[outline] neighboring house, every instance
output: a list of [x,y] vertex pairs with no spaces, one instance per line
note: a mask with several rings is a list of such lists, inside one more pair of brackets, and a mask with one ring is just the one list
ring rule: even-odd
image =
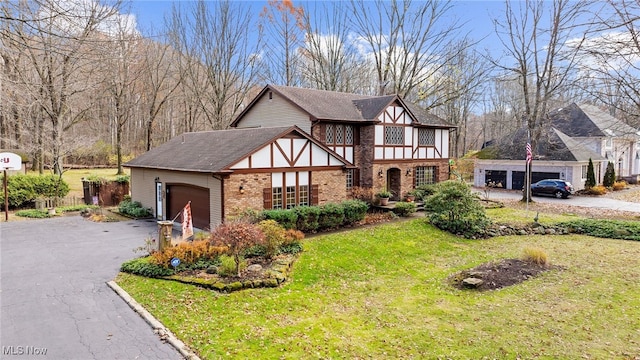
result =
[[190,200],[195,227],[209,228],[247,209],[260,210],[339,202],[349,198],[351,187],[358,186],[379,190],[386,188],[393,192],[396,200],[417,185],[438,182],[449,178],[449,134],[455,127],[411,104],[406,103],[398,96],[369,96],[278,86],[266,86],[230,125],[237,129],[183,134],[125,164],[131,171],[131,188],[132,198],[153,209],[158,219],[173,219]]
[[369,96],[282,86],[267,85],[233,122],[230,126],[240,128],[296,125],[356,166],[347,172],[346,189],[356,186],[379,190],[386,188],[391,191],[395,200],[399,199],[416,186],[446,180],[449,176],[449,144],[450,132],[456,130],[454,126],[395,95],[383,96]]
[[173,220],[190,200],[194,226],[201,229],[207,229],[246,209],[272,209],[288,208],[299,205],[314,205],[341,201],[347,198],[346,187],[346,170],[352,167],[348,162],[296,127],[286,127],[241,129],[188,133],[178,136],[125,164],[131,171],[131,198],[153,209],[157,219]]
[[[640,131],[634,129],[628,125],[594,106],[573,104],[550,112],[551,126],[543,130],[540,140],[533,151],[532,182],[548,178],[569,180],[577,190],[583,189],[587,176],[588,160],[593,159],[596,181],[601,182],[608,162],[615,162],[617,177],[629,177],[640,173]],[[526,146],[527,141],[526,132],[521,129],[513,135],[500,140],[493,141],[483,152],[485,158],[476,160],[474,171],[474,185],[481,187],[491,183],[509,189],[522,189],[524,185]]]

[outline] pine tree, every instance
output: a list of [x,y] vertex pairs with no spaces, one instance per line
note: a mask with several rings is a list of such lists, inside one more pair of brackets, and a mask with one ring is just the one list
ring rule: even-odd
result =
[[594,168],[594,166],[591,158],[589,158],[589,161],[587,171],[587,179],[585,185],[585,189],[589,189],[595,186],[596,184]]
[[609,162],[606,169],[603,180],[603,185],[608,188],[612,187],[615,181],[615,171],[614,166],[612,162]]

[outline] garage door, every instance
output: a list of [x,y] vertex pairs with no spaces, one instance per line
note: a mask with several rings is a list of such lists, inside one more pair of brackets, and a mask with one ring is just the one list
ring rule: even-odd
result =
[[[186,204],[191,200],[191,205],[192,219],[194,227],[201,229],[209,229],[210,225],[209,189],[185,184],[167,184],[167,218],[171,219],[181,212]],[[175,221],[181,221],[182,217],[178,217]]]
[[[525,178],[525,172],[521,171],[514,171],[512,174],[512,189],[520,190],[524,188]],[[532,172],[532,183],[534,183],[544,179],[559,179],[561,173],[551,172]]]

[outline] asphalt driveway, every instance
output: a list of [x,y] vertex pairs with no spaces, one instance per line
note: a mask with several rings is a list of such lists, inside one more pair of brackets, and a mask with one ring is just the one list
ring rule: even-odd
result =
[[[559,199],[547,196],[534,196],[533,200],[537,202],[544,203],[556,204],[560,206],[565,205],[579,206],[582,207],[614,210],[621,211],[640,212],[640,203],[629,202],[605,197],[593,196],[571,196],[567,199]],[[494,200],[506,199],[517,200],[522,198],[522,192],[517,190],[508,190],[492,189],[489,193],[489,199]],[[477,193],[482,199],[486,196],[482,189],[474,188],[473,191]]]
[[168,344],[162,342],[145,321],[104,283],[115,277],[122,262],[137,256],[133,249],[142,245],[147,236],[157,234],[157,225],[152,221],[129,221],[113,223],[95,223],[76,216],[51,219],[0,223],[0,342],[1,348],[0,359],[181,359],[180,354]]

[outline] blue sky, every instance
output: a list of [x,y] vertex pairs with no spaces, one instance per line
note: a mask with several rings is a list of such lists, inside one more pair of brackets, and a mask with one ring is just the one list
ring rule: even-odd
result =
[[[481,48],[490,48],[495,47],[497,40],[495,36],[491,18],[502,14],[504,10],[504,1],[495,1],[480,0],[476,1],[453,1],[453,10],[450,15],[459,19],[464,25],[464,31],[470,34],[472,38],[478,40],[483,39],[480,44]],[[136,17],[140,29],[148,29],[152,27],[158,30],[162,28],[165,14],[169,14],[173,1],[166,0],[133,0],[131,11]],[[267,3],[267,0],[242,1],[257,14]],[[294,5],[305,5],[306,1],[294,1]]]

